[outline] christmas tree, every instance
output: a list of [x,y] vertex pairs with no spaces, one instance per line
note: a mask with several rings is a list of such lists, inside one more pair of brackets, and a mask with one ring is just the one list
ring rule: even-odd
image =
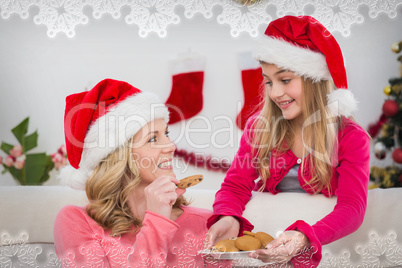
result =
[[[400,68],[400,78],[389,78],[389,85],[384,88],[384,92],[387,97],[382,108],[382,114],[377,122],[369,127],[369,133],[374,139],[374,149],[375,157],[382,160],[386,157],[387,153],[391,153],[393,162],[390,166],[381,167],[375,166],[371,167],[370,174],[370,179],[373,183],[371,188],[379,188],[402,187],[402,159],[402,78],[402,54],[396,59],[401,63]],[[402,51],[402,42],[392,44],[392,51],[398,54]]]

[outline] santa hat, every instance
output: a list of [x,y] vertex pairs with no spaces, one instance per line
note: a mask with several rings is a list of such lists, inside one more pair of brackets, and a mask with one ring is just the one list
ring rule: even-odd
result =
[[121,146],[140,130],[143,126],[155,119],[162,118],[167,123],[169,119],[169,114],[166,107],[155,94],[148,92],[143,92],[136,88],[125,82],[109,79],[105,79],[97,84],[94,88],[89,91],[79,93],[71,95],[66,98],[66,105],[64,121],[66,147],[68,159],[71,166],[67,166],[61,170],[60,177],[63,183],[75,189],[84,190],[86,182],[100,162],[111,153]]
[[349,116],[357,109],[357,102],[348,88],[346,72],[344,64],[342,52],[336,40],[326,28],[319,22],[315,19],[309,16],[286,16],[273,21],[269,24],[254,53],[254,56],[257,60],[274,64],[280,68],[292,71],[297,75],[312,79],[315,82],[323,80],[333,80],[334,83],[338,90],[331,92],[328,96],[328,104],[332,106],[333,114],[340,115]]

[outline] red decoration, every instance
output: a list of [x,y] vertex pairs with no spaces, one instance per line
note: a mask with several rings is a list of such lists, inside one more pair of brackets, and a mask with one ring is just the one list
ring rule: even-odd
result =
[[244,95],[244,105],[242,109],[236,118],[236,123],[238,127],[242,130],[244,130],[247,121],[249,117],[262,108],[262,102],[263,98],[264,86],[261,66],[260,68],[242,70],[241,72],[243,89]]
[[387,120],[387,116],[386,118],[385,114],[381,114],[380,118],[378,119],[376,123],[374,123],[370,124],[368,128],[368,132],[372,138],[375,138],[378,134],[378,133],[382,126]]
[[396,101],[392,100],[386,100],[383,105],[382,110],[384,114],[388,117],[390,117],[394,116],[398,113],[399,109],[398,104]]
[[401,148],[397,148],[393,151],[392,156],[393,160],[398,163],[402,163],[402,150]]
[[224,159],[220,161],[219,159],[211,156],[205,156],[198,154],[196,154],[193,152],[190,153],[185,150],[183,150],[177,149],[174,154],[176,156],[181,158],[188,163],[196,167],[203,168],[214,171],[218,171],[225,172],[229,169],[231,164],[226,160]]

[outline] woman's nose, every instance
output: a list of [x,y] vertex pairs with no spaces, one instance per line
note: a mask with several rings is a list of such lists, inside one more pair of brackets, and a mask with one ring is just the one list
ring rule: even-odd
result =
[[171,153],[175,151],[176,149],[176,147],[174,143],[168,138],[166,143],[164,144],[163,148],[163,152],[166,153]]

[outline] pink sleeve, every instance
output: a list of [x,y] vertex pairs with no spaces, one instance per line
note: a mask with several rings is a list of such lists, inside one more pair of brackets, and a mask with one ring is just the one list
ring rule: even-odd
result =
[[369,174],[370,140],[367,134],[361,129],[355,126],[351,126],[344,132],[339,141],[338,159],[339,159],[338,165],[335,170],[338,174],[338,186],[334,193],[338,199],[333,211],[313,225],[311,226],[302,221],[297,221],[286,230],[298,230],[304,233],[308,237],[310,244],[314,245],[314,253],[319,254],[312,258],[313,261],[321,258],[321,246],[335,241],[352,233],[358,229],[363,221],[366,209],[367,201]]
[[175,234],[179,227],[176,223],[160,215],[147,211],[143,222],[143,226],[140,231],[136,235],[134,245],[129,245],[117,244],[116,240],[105,234],[102,228],[86,215],[85,211],[73,206],[65,206],[59,213],[56,218],[54,229],[54,236],[56,252],[64,267],[69,267],[74,264],[78,264],[85,266],[90,266],[101,263],[108,267],[114,265],[109,263],[110,246],[113,245],[113,249],[118,249],[120,256],[116,256],[115,252],[113,252],[113,260],[121,259],[123,263],[127,263],[127,257],[129,265],[161,265],[165,262],[170,242]]
[[242,216],[246,204],[250,199],[252,194],[251,193],[255,185],[255,181],[258,177],[258,174],[255,168],[255,163],[253,160],[251,149],[251,141],[249,137],[249,129],[247,126],[240,140],[240,147],[229,170],[228,171],[219,191],[217,192],[213,206],[214,214],[208,219],[208,228],[216,222],[218,221],[221,216],[234,216],[240,221],[240,229],[239,234],[242,234],[244,230],[251,231],[254,227],[249,221]]

